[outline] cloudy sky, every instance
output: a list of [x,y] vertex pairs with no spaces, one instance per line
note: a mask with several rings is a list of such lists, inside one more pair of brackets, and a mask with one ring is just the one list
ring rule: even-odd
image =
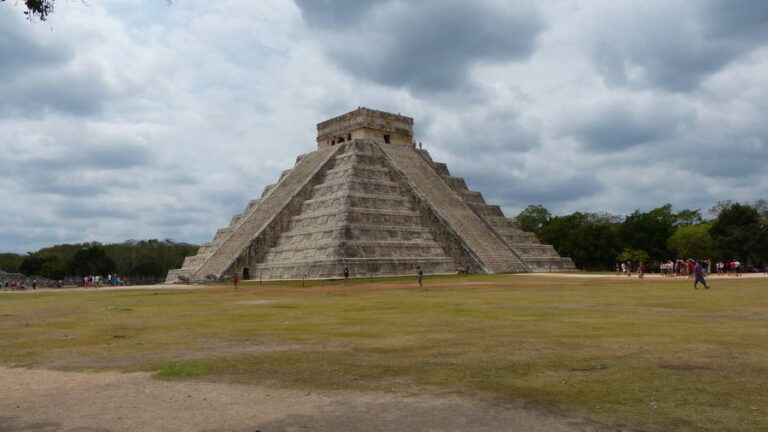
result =
[[177,0],[170,7],[164,0],[59,0],[49,22],[26,22],[19,2],[8,0],[0,8],[0,251],[26,252],[57,243],[155,238],[202,243],[295,162],[295,156],[315,149],[315,123],[363,106],[414,116],[417,137],[434,157],[512,216],[531,203],[543,204],[556,214],[600,210],[621,215],[670,203],[676,208],[708,208],[717,201],[768,199],[768,3],[764,0],[530,0]]

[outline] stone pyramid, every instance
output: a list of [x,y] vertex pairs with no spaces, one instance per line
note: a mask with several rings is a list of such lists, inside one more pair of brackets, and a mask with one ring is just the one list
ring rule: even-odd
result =
[[462,178],[451,177],[445,164],[433,162],[428,153],[413,146],[413,120],[408,117],[362,108],[351,112],[318,125],[318,150],[299,157],[291,170],[283,172],[278,182],[266,188],[260,199],[251,201],[243,213],[234,216],[229,226],[217,231],[212,242],[203,244],[196,255],[186,258],[181,269],[170,270],[166,282],[230,279],[236,273],[244,280],[257,279],[265,280],[340,277],[347,268],[352,277],[414,274],[417,265],[427,274],[454,273],[458,267],[485,273],[575,270],[570,258],[561,258],[551,246],[540,244],[533,234],[522,231],[513,219],[506,218],[498,206],[487,204],[480,192],[470,191]]

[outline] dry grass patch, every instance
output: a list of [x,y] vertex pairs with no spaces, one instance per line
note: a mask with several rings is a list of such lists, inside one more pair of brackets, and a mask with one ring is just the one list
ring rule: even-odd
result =
[[[379,390],[403,392],[437,391],[502,400],[513,400],[609,422],[627,423],[650,429],[685,431],[768,431],[768,343],[766,280],[715,280],[713,290],[693,290],[689,281],[588,280],[494,276],[428,278],[428,292],[418,290],[400,280],[346,286],[325,284],[302,288],[286,284],[183,291],[104,291],[0,296],[0,361],[3,365],[76,369],[151,370],[162,378],[191,378],[242,383],[266,383],[287,387]],[[131,310],[103,310],[108,307]]]

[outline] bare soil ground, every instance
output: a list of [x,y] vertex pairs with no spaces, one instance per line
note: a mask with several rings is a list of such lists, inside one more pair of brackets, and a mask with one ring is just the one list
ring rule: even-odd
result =
[[[154,380],[146,373],[92,373],[0,368],[0,432],[65,432],[172,431],[271,432],[286,431],[460,431],[593,432],[609,430],[606,426],[577,419],[572,419],[519,406],[508,406],[498,403],[471,401],[449,396],[414,396],[370,392],[289,390],[246,385]],[[623,430],[613,425],[610,430]]]

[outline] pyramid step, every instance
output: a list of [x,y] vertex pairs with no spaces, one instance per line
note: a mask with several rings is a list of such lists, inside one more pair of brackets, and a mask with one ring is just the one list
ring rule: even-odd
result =
[[340,164],[331,169],[326,172],[326,178],[343,173],[351,172],[360,173],[362,177],[370,177],[364,174],[368,174],[383,173],[388,175],[389,171],[387,168],[377,164],[352,164],[346,165]]
[[476,191],[461,191],[462,198],[468,203],[477,204],[486,204],[486,203],[481,193]]
[[218,229],[215,234],[214,237],[213,242],[221,243],[224,239],[230,235],[234,228],[230,226],[230,227]]
[[340,192],[313,199],[307,200],[302,204],[302,212],[310,212],[323,209],[341,208],[345,206],[360,207],[372,209],[381,209],[400,208],[407,209],[408,204],[408,200],[400,195],[390,194],[372,194],[342,191]]
[[392,195],[400,193],[400,189],[398,184],[390,181],[382,180],[359,179],[348,178],[350,179],[338,179],[315,186],[315,190],[313,198],[318,198],[323,196],[346,192],[347,193],[387,194]]
[[247,206],[246,209],[245,213],[249,213],[255,209],[261,201],[261,199],[256,199],[250,201]]
[[334,258],[393,257],[405,256],[424,257],[444,257],[445,253],[441,245],[434,241],[365,241],[331,240],[329,241],[307,242],[274,247],[269,250],[263,262],[265,263],[289,260],[305,259]]
[[551,245],[531,244],[516,244],[512,246],[519,255],[523,257],[555,257],[559,258],[559,256],[555,250]]
[[491,217],[504,217],[503,213],[501,209],[498,205],[483,204],[475,203],[469,203],[470,206],[482,216],[486,217],[490,216]]
[[343,223],[374,224],[397,225],[411,227],[420,225],[420,217],[418,213],[414,211],[404,209],[400,210],[392,209],[375,209],[351,207],[347,207],[342,210],[334,209],[326,209],[319,211],[304,213],[291,219],[289,228],[294,229],[317,227]]
[[468,188],[464,179],[465,178],[450,176],[443,176],[443,178],[450,187],[454,190],[460,192],[464,191],[468,191]]
[[243,219],[246,215],[245,213],[241,213],[233,216],[230,222],[230,226],[234,226],[238,224],[239,222],[243,220]]
[[444,176],[450,176],[450,174],[447,167],[447,164],[440,162],[432,162],[432,165],[434,169],[439,175]]
[[540,244],[536,237],[533,233],[522,232],[519,234],[510,234],[502,233],[507,240],[511,245],[522,244]]
[[568,271],[573,271],[577,270],[571,259],[566,257],[532,257],[528,258],[525,258],[525,262],[532,271],[537,272]]
[[281,234],[276,246],[280,246],[305,242],[314,242],[333,239],[338,240],[398,240],[402,241],[425,240],[432,240],[432,234],[428,229],[420,227],[385,226],[380,225],[342,224],[335,224],[335,225],[290,231]]
[[415,278],[416,266],[420,266],[425,275],[455,273],[456,267],[452,259],[447,257],[435,258],[401,256],[386,258],[349,258],[320,260],[288,261],[279,263],[261,264],[257,265],[253,273],[254,279],[260,279],[264,280],[342,278],[346,267],[351,278],[375,276],[414,276],[413,282],[416,283]]

